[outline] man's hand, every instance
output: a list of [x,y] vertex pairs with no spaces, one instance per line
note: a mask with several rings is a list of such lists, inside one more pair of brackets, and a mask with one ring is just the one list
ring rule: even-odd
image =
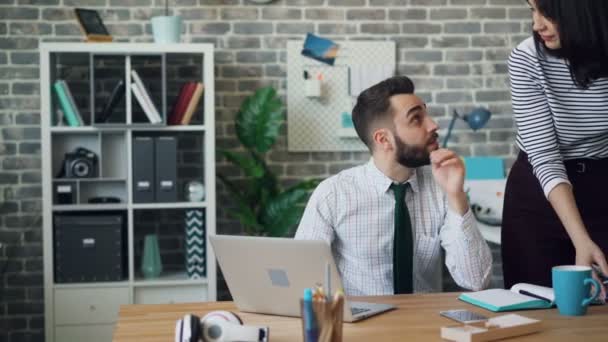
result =
[[439,149],[431,152],[430,157],[433,175],[435,180],[446,194],[451,208],[460,215],[464,215],[469,210],[467,199],[463,189],[464,185],[465,168],[462,160],[454,152],[447,149]]

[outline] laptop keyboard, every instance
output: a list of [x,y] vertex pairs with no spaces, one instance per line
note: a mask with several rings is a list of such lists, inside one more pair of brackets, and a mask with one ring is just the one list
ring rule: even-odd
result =
[[355,307],[351,307],[351,314],[354,316],[364,312],[370,311],[370,309],[368,308]]

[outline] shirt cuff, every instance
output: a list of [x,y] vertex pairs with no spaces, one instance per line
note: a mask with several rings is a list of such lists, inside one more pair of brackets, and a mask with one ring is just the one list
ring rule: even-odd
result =
[[554,178],[545,184],[543,188],[544,193],[546,198],[548,199],[550,192],[558,185],[562,183],[566,183],[570,185],[571,185],[571,183],[568,179],[562,178]]
[[481,234],[477,228],[476,221],[471,209],[469,208],[465,214],[461,216],[455,212],[450,209],[448,209],[446,217],[446,225],[448,228],[448,232],[447,236],[448,240],[455,240],[459,238],[459,235],[464,237],[465,241],[470,242],[480,240]]

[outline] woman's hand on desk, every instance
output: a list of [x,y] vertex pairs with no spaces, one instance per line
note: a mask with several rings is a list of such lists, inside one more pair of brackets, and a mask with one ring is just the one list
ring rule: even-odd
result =
[[[592,266],[592,264],[596,264],[604,275],[608,275],[608,265],[606,261],[606,257],[602,251],[593,241],[589,239],[589,240],[579,246],[575,246],[576,250],[576,265]],[[601,288],[601,293],[600,295],[605,301],[606,297],[606,286],[602,285]],[[593,277],[601,284],[603,283],[599,278],[597,272],[593,269]]]

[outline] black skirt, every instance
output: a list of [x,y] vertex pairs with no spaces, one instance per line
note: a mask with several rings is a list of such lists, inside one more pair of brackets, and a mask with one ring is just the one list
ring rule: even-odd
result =
[[[514,284],[522,282],[551,287],[551,267],[559,265],[575,265],[575,249],[565,229],[544,193],[539,181],[533,173],[527,154],[520,152],[507,180],[504,203],[501,238],[502,259],[505,288],[509,288]],[[565,161],[567,173],[573,188],[575,199],[585,225],[593,241],[608,255],[608,159],[595,160],[587,159],[578,159]]]

